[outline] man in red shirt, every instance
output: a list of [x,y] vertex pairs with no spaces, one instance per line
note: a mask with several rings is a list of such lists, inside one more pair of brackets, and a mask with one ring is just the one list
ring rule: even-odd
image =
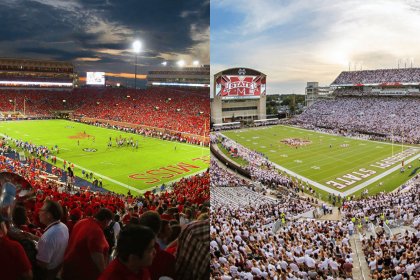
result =
[[94,218],[87,218],[77,222],[72,231],[64,257],[63,262],[62,279],[69,280],[89,279],[96,280],[106,267],[109,246],[104,235],[103,230],[109,223],[112,219],[112,214],[110,210],[106,208],[101,208],[96,214]]
[[99,280],[121,280],[128,279],[151,280],[147,267],[151,265],[156,252],[154,248],[155,240],[155,235],[153,231],[147,227],[135,225],[129,225],[120,232],[117,244],[117,255],[100,277]]
[[10,241],[7,237],[7,229],[5,221],[7,221],[0,213],[0,263],[2,268],[0,275],[0,279],[20,279],[29,280],[33,278],[32,267],[28,259],[22,246],[18,243],[14,241]]
[[124,225],[128,225],[131,218],[132,216],[133,218],[133,214],[134,212],[132,207],[130,207],[129,210],[129,212],[124,216],[122,221]]

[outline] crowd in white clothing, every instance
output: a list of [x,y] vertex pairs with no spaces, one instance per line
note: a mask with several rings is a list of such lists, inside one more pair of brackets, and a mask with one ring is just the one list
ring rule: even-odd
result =
[[382,137],[387,140],[392,140],[395,142],[401,142],[415,144],[420,142],[420,117],[418,113],[418,108],[420,108],[420,99],[411,97],[370,97],[366,98],[356,97],[338,97],[333,100],[318,100],[309,108],[295,119],[292,123],[305,127],[319,127],[364,133]]
[[374,70],[352,71],[343,71],[331,84],[358,84],[381,83],[420,83],[420,68],[405,68],[403,69],[384,69]]

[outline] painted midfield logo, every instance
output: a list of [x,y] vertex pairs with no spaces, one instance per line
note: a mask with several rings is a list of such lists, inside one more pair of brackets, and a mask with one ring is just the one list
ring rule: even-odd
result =
[[347,147],[351,145],[347,144],[342,144],[339,146],[343,147]]
[[82,133],[77,133],[77,134],[72,136],[68,136],[68,138],[73,139],[84,139],[90,137],[95,137],[92,135],[90,135]]
[[88,152],[95,152],[99,150],[96,149],[86,148],[84,149],[83,150],[83,151]]

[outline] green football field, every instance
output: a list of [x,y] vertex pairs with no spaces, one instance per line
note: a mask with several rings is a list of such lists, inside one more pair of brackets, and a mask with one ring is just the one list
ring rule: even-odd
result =
[[[309,181],[310,185],[314,186],[323,196],[332,190],[345,195],[358,193],[367,188],[371,194],[383,190],[391,191],[411,178],[410,174],[416,167],[420,167],[419,156],[420,158],[420,148],[415,146],[404,146],[383,142],[369,141],[335,136],[287,126],[269,126],[264,127],[224,132],[222,134],[250,149],[263,154],[281,170],[296,175],[305,182]],[[305,146],[297,148],[279,141],[295,138],[307,141]],[[404,158],[406,170],[404,174],[400,172],[402,158]],[[413,169],[408,169],[409,164],[413,165]],[[240,158],[236,161],[244,163]]]
[[[113,191],[127,193],[128,189],[139,193],[154,186],[176,181],[185,176],[205,171],[209,165],[209,149],[194,145],[148,138],[144,141],[142,136],[110,129],[97,127],[65,120],[45,120],[41,121],[16,121],[0,123],[0,131],[3,135],[33,143],[51,148],[57,145],[59,149],[59,154],[54,150],[54,154],[57,158],[57,166],[63,169],[63,160],[75,164],[75,176],[82,177],[82,170],[94,173],[94,177],[102,179],[104,188]],[[133,149],[132,146],[116,147],[116,137],[120,137],[139,141],[138,149]],[[111,136],[112,148],[106,147]]]

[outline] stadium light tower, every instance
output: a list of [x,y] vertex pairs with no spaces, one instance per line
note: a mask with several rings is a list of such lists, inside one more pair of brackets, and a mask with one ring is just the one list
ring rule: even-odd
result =
[[135,41],[133,44],[133,49],[135,53],[135,90],[136,88],[136,77],[137,61],[137,54],[140,52],[141,44],[139,41]]
[[181,67],[186,63],[182,60],[177,63],[180,67]]
[[193,62],[193,65],[197,66],[199,64],[199,60],[198,62],[197,60]]

